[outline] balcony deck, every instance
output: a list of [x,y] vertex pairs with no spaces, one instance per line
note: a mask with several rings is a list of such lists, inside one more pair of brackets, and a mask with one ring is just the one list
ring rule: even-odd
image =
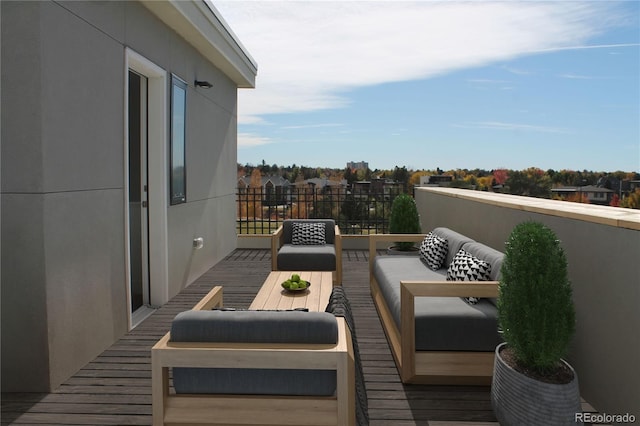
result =
[[[2,424],[97,425],[151,425],[151,399],[150,349],[154,343],[166,333],[174,316],[181,311],[189,309],[215,285],[224,286],[224,305],[242,308],[247,308],[270,270],[270,254],[268,250],[244,250],[235,251],[129,333],[118,341],[53,392],[48,394],[2,394]],[[370,424],[374,426],[443,425],[478,425],[497,424],[491,409],[489,387],[480,387],[403,385],[400,380],[369,292],[368,277],[368,253],[361,250],[344,250],[343,255],[343,285],[352,303],[369,401]]]

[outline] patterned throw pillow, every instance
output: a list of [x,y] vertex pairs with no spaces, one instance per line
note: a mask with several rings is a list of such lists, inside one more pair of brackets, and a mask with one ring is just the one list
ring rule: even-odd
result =
[[[447,271],[447,275],[446,279],[449,281],[486,281],[490,280],[491,266],[489,263],[479,259],[462,249],[460,249],[452,261]],[[481,299],[476,297],[465,297],[464,300],[471,304],[476,304]]]
[[294,222],[292,225],[292,245],[325,245],[325,224],[318,222]]
[[430,231],[421,243],[420,250],[420,258],[430,269],[437,270],[442,267],[448,251],[448,244],[447,240],[434,234]]

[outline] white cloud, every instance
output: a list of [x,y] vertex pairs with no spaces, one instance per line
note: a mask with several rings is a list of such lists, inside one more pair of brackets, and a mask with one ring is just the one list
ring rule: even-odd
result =
[[559,75],[560,78],[570,79],[585,80],[592,80],[597,78],[598,77],[585,76],[587,75],[571,74],[568,73],[566,74]]
[[274,142],[270,138],[248,133],[238,133],[237,139],[238,141],[238,148],[247,148],[252,147],[269,144]]
[[519,123],[496,122],[492,121],[486,121],[484,122],[477,122],[454,125],[454,127],[499,130],[507,130],[528,131],[546,133],[570,133],[568,130],[560,128],[534,125]]
[[608,4],[597,2],[447,2],[345,1],[337,2],[315,1],[223,1],[214,3],[258,64],[257,89],[239,91],[239,123],[260,123],[265,114],[298,112],[343,107],[349,104],[348,91],[359,87],[383,83],[426,78],[455,70],[505,61],[527,54],[564,49],[579,48],[605,25],[599,17]]
[[320,124],[299,125],[283,126],[282,129],[295,130],[300,129],[317,128],[336,127],[340,127],[344,126],[344,124],[338,123],[318,123]]

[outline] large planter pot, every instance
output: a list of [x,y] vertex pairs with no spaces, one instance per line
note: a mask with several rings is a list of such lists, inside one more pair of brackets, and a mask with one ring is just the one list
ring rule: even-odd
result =
[[574,380],[567,384],[555,384],[545,383],[528,377],[515,370],[503,361],[499,351],[505,347],[506,343],[502,343],[495,350],[494,372],[491,391],[491,402],[494,413],[501,426],[516,425],[520,426],[533,425],[537,426],[543,424],[547,426],[562,425],[579,425],[583,422],[576,422],[576,413],[581,413],[580,395],[577,376],[572,367],[567,362],[563,361],[573,372]]

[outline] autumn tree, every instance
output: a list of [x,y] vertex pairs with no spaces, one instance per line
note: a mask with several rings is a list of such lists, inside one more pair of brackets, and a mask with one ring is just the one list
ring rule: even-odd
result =
[[549,198],[551,186],[551,182],[547,174],[539,168],[532,167],[521,171],[511,171],[505,183],[510,194],[545,198]]
[[640,209],[640,188],[636,188],[634,192],[630,194],[625,197],[624,198],[620,204],[621,207],[635,209]]
[[431,175],[431,173],[427,171],[421,170],[422,171],[417,171],[412,174],[409,180],[409,184],[413,186],[416,186],[420,184],[420,181],[421,177]]
[[262,217],[262,175],[259,168],[254,168],[251,174],[249,186],[246,196],[245,202],[241,203],[240,210],[241,208],[242,217]]
[[493,172],[493,181],[494,179],[496,185],[504,185],[508,178],[508,173],[506,169],[495,169]]
[[610,206],[615,207],[620,207],[620,198],[618,194],[614,194],[610,203],[609,204]]

